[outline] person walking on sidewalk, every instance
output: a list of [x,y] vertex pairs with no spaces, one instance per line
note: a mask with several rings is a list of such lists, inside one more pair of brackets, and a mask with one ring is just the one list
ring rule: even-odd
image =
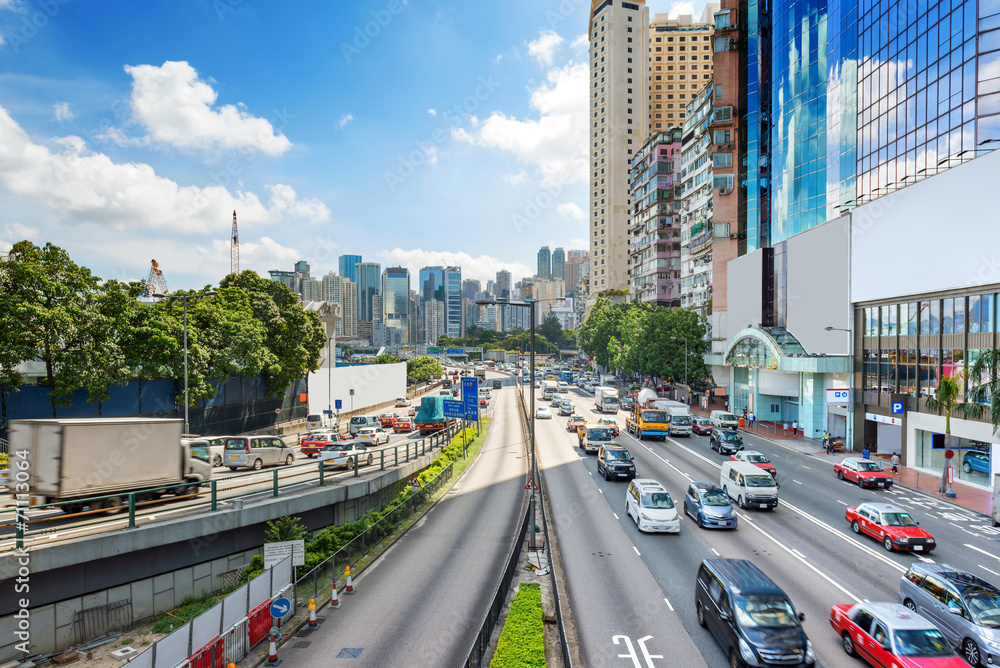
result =
[[749,424],[751,428],[753,427],[755,420],[755,416],[754,412],[751,411],[749,414]]
[[798,435],[797,434],[798,428],[798,424],[797,420],[794,420],[792,425],[792,429],[793,437]]
[[862,451],[862,459],[866,460],[870,460],[870,450],[868,445],[866,444]]
[[894,453],[891,458],[890,462],[892,467],[892,473],[897,474],[899,473],[899,458],[898,454]]
[[827,454],[835,454],[834,446],[832,436],[827,432],[827,445],[826,443]]

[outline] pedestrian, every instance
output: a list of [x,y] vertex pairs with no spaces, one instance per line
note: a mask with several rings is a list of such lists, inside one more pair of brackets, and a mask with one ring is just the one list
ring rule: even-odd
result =
[[835,453],[832,435],[827,434],[827,454],[831,454],[831,455]]
[[821,437],[822,439],[822,444],[823,444],[825,448],[828,444],[828,439],[827,432],[824,430]]
[[783,424],[783,431],[785,436],[787,436],[789,425],[787,421],[786,420]]
[[862,459],[869,460],[870,460],[870,450],[868,445],[866,444],[862,451]]
[[725,402],[725,403],[724,407],[726,411],[729,411],[729,403],[728,398]]
[[894,453],[891,458],[892,473],[897,474],[899,473],[899,458],[898,454]]
[[749,422],[751,427],[752,427],[755,421],[755,416],[754,412],[751,411],[749,414]]
[[798,424],[797,420],[794,420],[792,426],[793,436],[797,436]]

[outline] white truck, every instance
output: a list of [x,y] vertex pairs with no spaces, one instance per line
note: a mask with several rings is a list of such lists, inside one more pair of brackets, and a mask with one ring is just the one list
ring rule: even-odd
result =
[[599,412],[617,413],[619,401],[618,394],[618,390],[611,387],[599,386],[594,388],[595,404],[595,409]]
[[551,400],[552,395],[558,391],[558,382],[553,380],[544,380],[541,386],[543,400]]
[[[177,419],[128,418],[99,418],[95,419],[58,419],[12,420],[9,429],[10,467],[12,472],[11,491],[21,479],[16,475],[22,471],[26,474],[26,491],[36,503],[78,502],[61,506],[62,510],[70,513],[79,512],[84,506],[110,508],[117,508],[128,504],[127,493],[138,492],[137,501],[154,500],[165,494],[190,493],[192,487],[198,487],[211,480],[211,463],[208,447],[193,447],[182,441],[183,420]],[[98,506],[83,499],[106,496]],[[189,483],[189,487],[176,487],[170,490],[146,490]]]
[[693,422],[689,406],[681,402],[669,400],[658,400],[653,402],[653,405],[664,410],[668,417],[669,426],[668,431],[670,436],[690,436],[692,428]]

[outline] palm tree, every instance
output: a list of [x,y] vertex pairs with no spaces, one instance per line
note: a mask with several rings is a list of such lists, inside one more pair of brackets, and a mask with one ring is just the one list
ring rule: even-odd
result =
[[967,371],[965,376],[977,383],[968,388],[967,396],[968,402],[964,410],[968,415],[981,419],[988,413],[994,435],[1000,433],[1000,349],[989,349],[983,351]]
[[[962,392],[962,383],[964,379],[964,372],[960,371],[950,376],[943,376],[940,380],[934,397],[925,398],[925,405],[930,409],[936,411],[944,410],[946,419],[945,440],[945,447],[950,449],[952,440],[950,428],[951,413],[956,412],[963,416],[973,416],[977,410],[983,406],[960,401]],[[946,459],[939,492],[944,493],[947,488],[947,468],[950,463]]]

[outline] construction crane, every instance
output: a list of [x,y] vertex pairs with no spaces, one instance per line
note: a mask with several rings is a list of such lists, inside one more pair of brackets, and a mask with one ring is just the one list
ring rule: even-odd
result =
[[237,222],[237,215],[234,209],[233,218],[231,240],[231,274],[239,274],[239,244]]
[[146,295],[151,297],[155,294],[169,294],[169,289],[167,283],[160,269],[157,261],[154,258],[151,262],[150,270],[146,282]]

